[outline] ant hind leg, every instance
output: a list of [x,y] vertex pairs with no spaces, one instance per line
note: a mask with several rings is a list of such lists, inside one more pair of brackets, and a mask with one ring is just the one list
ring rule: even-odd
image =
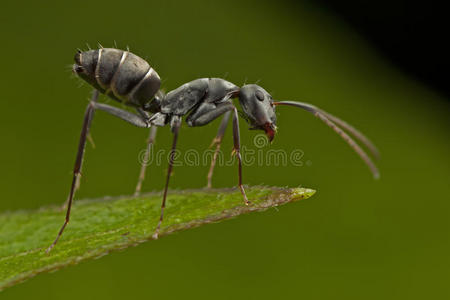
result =
[[46,253],[49,253],[54,246],[55,246],[62,234],[69,221],[73,199],[76,191],[79,187],[79,183],[81,172],[84,155],[85,146],[87,138],[95,111],[95,105],[98,98],[99,94],[98,90],[94,90],[90,103],[89,103],[85,112],[84,119],[80,136],[77,154],[73,173],[73,177],[70,192],[66,204],[67,204],[67,208],[65,220],[57,235],[57,236],[53,243],[47,248]]

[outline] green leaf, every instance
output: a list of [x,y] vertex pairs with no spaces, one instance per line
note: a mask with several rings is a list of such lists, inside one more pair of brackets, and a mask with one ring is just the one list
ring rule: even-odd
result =
[[[102,256],[112,251],[130,247],[151,239],[159,217],[161,196],[159,192],[136,197],[130,196],[76,201],[72,211],[71,220],[59,242],[48,255],[44,250],[50,245],[63,222],[65,213],[61,208],[55,207],[42,208],[36,211],[22,211],[0,214],[0,290],[25,280],[39,273],[51,271],[86,260]],[[160,236],[237,216],[244,213],[263,210],[290,202],[308,198],[314,194],[314,190],[302,188],[277,188],[256,186],[248,188],[247,195],[251,202],[249,206],[244,205],[240,192],[234,189],[224,189],[181,191],[174,191],[169,194]]]

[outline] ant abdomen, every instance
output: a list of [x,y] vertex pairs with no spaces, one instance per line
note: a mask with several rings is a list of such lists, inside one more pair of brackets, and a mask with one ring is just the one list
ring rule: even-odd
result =
[[160,88],[160,78],[156,71],[143,59],[136,55],[128,51],[110,48],[102,48],[83,52],[78,51],[75,56],[75,63],[73,67],[74,72],[84,80],[93,86],[99,91],[116,100],[132,106],[142,107],[146,103],[150,102]]

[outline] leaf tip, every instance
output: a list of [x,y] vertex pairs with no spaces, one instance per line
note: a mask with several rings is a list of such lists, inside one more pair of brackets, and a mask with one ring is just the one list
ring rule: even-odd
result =
[[307,188],[302,188],[298,187],[300,188],[293,188],[291,189],[291,193],[290,195],[292,200],[296,201],[310,198],[312,196],[316,193],[316,190]]

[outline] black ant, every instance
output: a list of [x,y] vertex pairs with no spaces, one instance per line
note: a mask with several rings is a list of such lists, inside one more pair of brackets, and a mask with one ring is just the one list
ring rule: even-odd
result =
[[[228,81],[218,78],[202,78],[191,81],[166,94],[160,91],[160,78],[156,71],[143,59],[128,51],[108,48],[99,49],[76,53],[72,71],[95,88],[92,98],[86,109],[76,159],[72,183],[67,203],[67,211],[65,221],[52,245],[47,249],[47,253],[55,246],[69,221],[74,194],[78,187],[86,141],[95,110],[102,110],[138,127],[150,129],[147,151],[154,140],[157,126],[170,125],[173,136],[167,175],[162,201],[160,218],[152,238],[157,238],[162,223],[170,176],[172,171],[177,140],[183,116],[187,115],[186,122],[190,127],[203,126],[223,115],[217,134],[213,141],[217,148],[208,175],[208,187],[211,187],[211,180],[217,154],[230,117],[232,116],[234,152],[238,160],[238,185],[242,194],[245,204],[249,204],[242,182],[242,165],[240,151],[240,141],[238,111],[231,100],[237,97],[243,111],[242,115],[250,125],[250,129],[264,130],[270,142],[276,134],[276,119],[275,108],[282,105],[299,107],[312,113],[335,131],[350,145],[369,167],[375,178],[379,177],[378,169],[366,153],[341,127],[345,129],[369,149],[374,156],[378,159],[378,152],[374,145],[361,133],[344,121],[312,105],[300,102],[288,101],[274,101],[268,92],[256,84],[249,84],[239,87]],[[137,114],[105,104],[96,102],[100,93],[135,109]],[[139,194],[147,165],[143,163],[135,194]]]

